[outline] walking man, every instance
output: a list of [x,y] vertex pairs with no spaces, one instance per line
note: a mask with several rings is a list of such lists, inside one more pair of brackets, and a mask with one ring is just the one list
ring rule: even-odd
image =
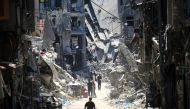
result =
[[99,74],[97,78],[98,84],[98,90],[101,90],[101,84],[102,76]]
[[90,98],[92,95],[92,90],[93,86],[92,88],[92,83],[90,79],[89,79],[87,84],[88,88],[88,94]]
[[95,106],[94,102],[93,102],[91,97],[89,97],[89,101],[87,102],[86,103],[84,109],[96,109]]

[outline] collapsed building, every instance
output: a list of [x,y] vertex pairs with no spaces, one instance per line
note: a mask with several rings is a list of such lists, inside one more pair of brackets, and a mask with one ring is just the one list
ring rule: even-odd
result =
[[[49,30],[44,30],[44,46],[43,44],[44,49],[48,49],[49,45],[54,46],[55,50],[56,53],[57,51],[57,59],[54,61],[63,68],[72,69],[78,68],[78,70],[84,68],[86,65],[86,51],[85,28],[84,15],[85,17],[84,6],[85,2],[84,0],[68,1],[64,0],[60,1],[56,0],[58,1],[48,1],[43,3],[49,10],[47,10],[41,14],[46,14],[46,16],[42,19],[44,19],[49,22]],[[51,35],[50,31],[52,31]],[[44,22],[46,23],[45,25],[48,23]]]
[[[2,5],[1,20],[1,44],[0,61],[1,72],[0,79],[1,87],[0,91],[1,97],[0,105],[5,109],[14,108],[19,108],[23,109],[28,108],[62,108],[65,101],[64,100],[71,97],[66,95],[68,94],[72,96],[75,93],[67,87],[67,84],[75,79],[76,79],[76,75],[69,71],[74,70],[80,70],[86,67],[86,61],[90,58],[86,56],[86,44],[87,46],[85,35],[86,31],[85,26],[85,17],[84,4],[89,2],[81,0],[73,1],[61,1],[57,0],[53,1],[43,1],[45,0],[37,1],[21,1],[23,0],[11,2],[5,1],[2,2],[3,6]],[[3,52],[4,48],[6,50]]]

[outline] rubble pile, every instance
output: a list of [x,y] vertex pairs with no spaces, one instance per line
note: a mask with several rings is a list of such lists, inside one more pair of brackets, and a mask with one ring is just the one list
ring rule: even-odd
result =
[[[32,67],[36,66],[36,69],[38,69],[40,73],[38,74],[39,76],[34,78],[33,83],[33,88],[39,89],[39,95],[42,99],[45,104],[46,101],[46,105],[43,106],[48,106],[47,103],[49,103],[49,106],[53,108],[58,107],[56,108],[64,109],[65,106],[66,108],[66,105],[70,104],[71,100],[80,96],[80,90],[77,91],[76,89],[80,89],[83,84],[83,81],[77,80],[73,74],[74,73],[69,70],[66,70],[62,69],[59,65],[55,64],[55,59],[57,58],[57,54],[52,46],[50,46],[45,50],[40,50],[40,46],[43,44],[42,39],[36,40],[31,40],[34,37],[26,36],[30,38],[30,40],[32,43],[32,51],[34,55],[33,61],[37,63],[30,66],[32,66]],[[28,83],[27,83],[27,84],[31,85]]]
[[127,108],[127,109],[131,106],[134,105],[132,106],[144,105],[145,101],[145,90],[140,89],[136,84],[138,83],[136,79],[132,79],[132,75],[131,78],[127,77],[127,76],[131,75],[129,73],[119,72],[114,72],[114,74],[111,74],[110,79],[110,81],[114,81],[116,82],[111,82],[111,84],[113,87],[110,94],[110,99],[111,99],[110,103],[115,105],[118,106],[122,107],[123,106]]
[[[114,64],[111,60],[109,63],[99,63],[99,65],[94,65],[97,72],[101,73],[104,76],[103,81],[108,82],[110,82],[111,87],[110,85],[111,92],[108,99],[112,105],[113,105],[120,108],[124,107],[127,109],[131,107],[143,107],[145,104],[145,93],[146,91],[143,87],[141,82],[136,75],[138,71],[138,66],[137,66],[132,54],[128,55],[126,55],[130,53],[130,51],[123,50],[123,51],[118,53],[118,58],[117,56],[116,60]],[[119,44],[121,45],[125,48],[123,44]],[[132,63],[130,62],[133,61]]]

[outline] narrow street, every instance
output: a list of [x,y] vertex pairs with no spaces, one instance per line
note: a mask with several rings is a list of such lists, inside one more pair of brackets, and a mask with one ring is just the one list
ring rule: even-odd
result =
[[[96,109],[120,109],[117,107],[111,106],[107,100],[106,102],[106,97],[109,95],[110,91],[109,85],[107,83],[103,83],[102,86],[102,87],[101,91],[97,90],[96,89],[97,98],[93,98],[92,101],[94,101],[95,105],[96,105]],[[88,98],[81,98],[83,99],[76,100],[71,103],[71,105],[69,105],[67,109],[84,109],[84,106],[85,104],[88,100]]]
[[[190,109],[190,0],[0,0],[0,109],[84,109],[86,101],[90,106],[88,95],[88,91],[94,91],[96,84],[96,97],[91,99],[96,104],[96,109]],[[97,82],[102,82],[102,89],[98,91]]]

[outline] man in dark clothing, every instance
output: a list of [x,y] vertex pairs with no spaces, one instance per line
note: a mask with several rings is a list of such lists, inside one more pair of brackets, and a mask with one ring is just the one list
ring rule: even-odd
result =
[[89,79],[92,80],[93,80],[93,74],[94,73],[90,72],[90,76]]
[[101,82],[102,76],[99,74],[97,78],[98,84],[98,89],[101,90]]
[[90,97],[88,102],[86,102],[84,109],[95,109],[95,105],[94,102],[93,102],[91,97]]
[[88,87],[88,92],[90,98],[92,95],[92,83],[89,78],[87,85]]
[[93,77],[94,81],[97,81],[97,76],[96,72],[93,73],[94,79]]

